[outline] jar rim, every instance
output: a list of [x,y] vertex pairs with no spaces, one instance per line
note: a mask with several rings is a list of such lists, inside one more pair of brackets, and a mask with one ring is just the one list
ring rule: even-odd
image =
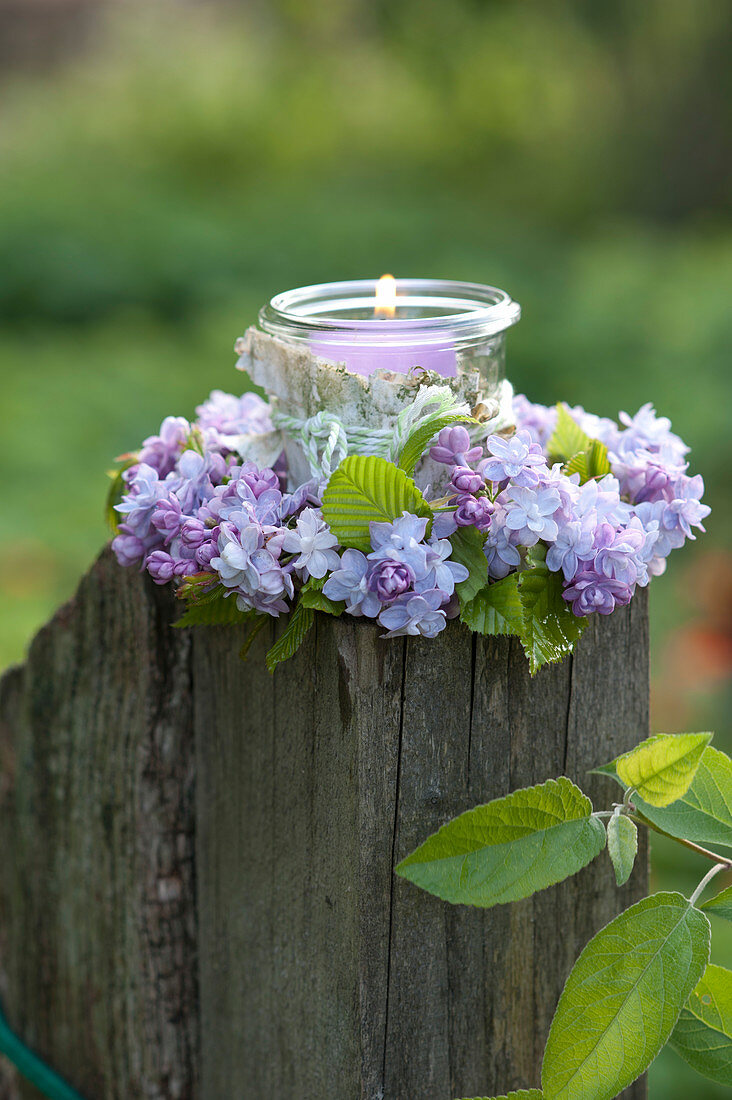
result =
[[[377,279],[315,284],[278,293],[259,312],[259,325],[266,333],[291,340],[306,341],[314,336],[317,340],[355,336],[360,344],[394,344],[402,341],[428,343],[449,338],[461,343],[498,334],[515,324],[521,316],[520,305],[501,289],[483,284],[446,280],[400,278],[395,280],[397,310],[403,312],[425,311],[427,316],[368,316],[374,310]],[[355,317],[346,315],[349,311],[368,315]]]

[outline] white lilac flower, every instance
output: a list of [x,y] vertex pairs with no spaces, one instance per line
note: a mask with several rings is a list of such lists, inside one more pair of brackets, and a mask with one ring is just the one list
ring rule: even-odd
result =
[[260,528],[254,523],[249,524],[240,530],[228,523],[222,523],[218,541],[219,555],[211,560],[211,566],[219,575],[224,586],[230,588],[245,587],[253,591],[260,577],[252,558],[255,552],[264,546],[264,537]]
[[282,548],[285,552],[298,555],[293,562],[294,568],[303,576],[308,575],[321,580],[328,571],[338,569],[340,565],[340,558],[336,550],[337,539],[318,513],[312,509],[305,509],[297,519],[296,528],[287,531],[281,541]]

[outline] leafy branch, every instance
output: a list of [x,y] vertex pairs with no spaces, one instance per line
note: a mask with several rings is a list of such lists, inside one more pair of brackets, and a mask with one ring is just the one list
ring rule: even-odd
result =
[[[450,903],[487,907],[521,899],[577,873],[606,847],[619,886],[631,876],[638,848],[637,825],[649,827],[714,863],[688,899],[678,892],[655,893],[627,909],[588,942],[571,971],[554,1015],[545,1049],[540,1090],[524,1090],[491,1100],[611,1100],[643,1073],[667,1042],[699,1073],[732,1087],[732,972],[709,964],[711,928],[707,912],[732,922],[732,886],[699,905],[702,894],[721,871],[732,871],[732,855],[722,855],[685,836],[715,834],[719,843],[732,848],[732,760],[709,745],[710,733],[653,736],[595,771],[615,778],[624,788],[624,799],[610,810],[595,810],[582,790],[564,776],[518,791],[467,811],[444,825],[398,865],[397,874]],[[662,826],[646,817],[646,813],[661,814]]]

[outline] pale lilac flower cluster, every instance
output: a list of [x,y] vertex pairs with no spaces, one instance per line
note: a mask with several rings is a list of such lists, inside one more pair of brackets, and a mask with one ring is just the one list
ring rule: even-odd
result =
[[664,572],[667,555],[699,530],[710,509],[701,502],[704,486],[700,476],[687,476],[685,457],[688,449],[670,429],[670,421],[657,417],[652,405],[645,405],[635,417],[620,413],[621,424],[586,413],[581,407],[568,410],[586,433],[607,445],[612,473],[579,485],[579,475],[566,476],[560,465],[549,466],[545,450],[556,423],[556,410],[532,403],[519,394],[513,402],[517,429],[511,437],[490,436],[485,451],[472,447],[465,427],[444,428],[430,452],[432,458],[452,467],[448,498],[450,509],[437,517],[433,528],[444,536],[469,523],[486,532],[484,548],[490,577],[497,580],[527,565],[527,552],[539,543],[545,547],[547,568],[563,575],[564,595],[578,617],[597,611],[604,615],[629,602],[637,586],[647,586],[650,577]]
[[193,423],[179,417],[166,417],[158,435],[146,438],[134,464],[123,473],[126,491],[116,507],[121,522],[112,546],[122,565],[139,564],[159,584],[199,574],[206,585],[234,598],[239,609],[277,616],[289,612],[301,586],[316,584],[350,615],[377,620],[389,637],[400,635],[434,637],[459,610],[455,586],[468,578],[468,569],[452,559],[453,543],[469,527],[480,531],[489,580],[496,581],[530,566],[537,555],[562,579],[564,597],[577,615],[606,614],[629,602],[635,590],[663,571],[669,553],[702,528],[710,509],[702,502],[703,480],[687,473],[686,446],[648,404],[633,417],[620,413],[620,423],[588,414],[580,407],[568,410],[587,435],[606,444],[612,472],[581,484],[579,474],[567,475],[560,464],[549,465],[547,447],[556,422],[556,411],[518,396],[514,400],[515,434],[490,436],[484,445],[472,445],[469,431],[462,424],[442,430],[429,454],[450,469],[446,494],[434,504],[433,522],[406,512],[393,522],[370,524],[370,552],[342,548],[320,513],[321,486],[316,479],[286,493],[284,458],[272,470],[241,459],[251,438],[272,431],[268,405],[253,393],[236,397],[214,390]]
[[323,588],[323,594],[335,601],[344,601],[348,614],[376,619],[386,630],[385,638],[400,635],[422,635],[431,639],[444,628],[446,621],[455,611],[453,597],[456,584],[468,578],[468,569],[450,559],[452,547],[448,539],[426,538],[427,519],[406,513],[392,523],[371,523],[370,528],[372,551],[366,554],[354,549],[344,550],[338,568],[331,573]]

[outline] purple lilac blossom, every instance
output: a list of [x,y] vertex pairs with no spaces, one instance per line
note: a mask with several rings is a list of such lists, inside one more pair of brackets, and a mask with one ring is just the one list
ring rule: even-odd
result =
[[427,548],[423,542],[426,530],[427,520],[405,512],[400,518],[392,522],[370,522],[370,533],[372,552],[368,554],[369,561],[390,560],[399,561],[409,566],[417,580],[424,578],[428,571],[427,556]]
[[356,617],[361,616],[376,618],[381,609],[381,603],[377,596],[369,590],[367,578],[369,563],[365,555],[356,549],[347,549],[342,552],[339,569],[333,571],[323,586],[323,592],[328,598],[338,602],[345,601],[347,612]]
[[482,446],[471,447],[469,433],[465,427],[459,425],[441,429],[436,442],[431,448],[428,455],[435,461],[446,465],[470,468],[472,463],[476,462],[484,455]]
[[410,589],[414,583],[416,578],[410,566],[403,562],[386,559],[381,559],[372,565],[367,582],[369,590],[374,593],[382,604],[389,603]]
[[463,527],[474,526],[480,530],[487,530],[491,522],[491,517],[495,507],[493,503],[486,497],[476,497],[466,493],[458,496],[456,502],[457,506],[454,514],[454,518],[457,525]]
[[281,542],[282,549],[287,553],[299,555],[292,563],[294,568],[303,579],[310,576],[321,580],[329,570],[339,569],[340,558],[335,548],[338,544],[337,539],[323,520],[321,515],[310,507],[301,512],[297,519],[295,529],[287,530]]
[[528,431],[518,430],[509,440],[495,434],[489,437],[485,445],[490,455],[480,463],[480,471],[486,480],[500,484],[510,481],[514,486],[532,488],[539,483],[541,470],[546,467],[546,460],[540,445],[534,442]]
[[515,533],[510,531],[506,526],[506,512],[502,506],[498,506],[493,516],[491,526],[484,547],[484,553],[487,559],[489,576],[493,579],[502,579],[521,564],[521,555],[514,541]]
[[596,550],[594,545],[595,521],[594,513],[589,512],[578,518],[569,521],[560,526],[556,540],[547,549],[546,564],[549,570],[556,572],[562,571],[567,581],[571,580],[581,567],[580,563],[592,560],[595,556]]
[[443,591],[445,601],[454,594],[455,585],[467,579],[469,575],[468,569],[461,564],[450,559],[453,549],[449,540],[435,538],[434,533],[428,545],[427,554],[428,572],[424,578],[416,581],[414,586],[416,591],[421,592],[432,589]]
[[558,491],[553,488],[541,488],[533,489],[520,486],[515,487],[513,483],[502,497],[506,515],[505,524],[509,531],[515,532],[519,544],[528,547],[533,546],[541,539],[551,542],[558,536],[558,526],[553,517],[562,504]]
[[579,617],[586,616],[594,612],[606,615],[610,614],[616,606],[623,606],[630,602],[634,588],[622,581],[599,575],[591,570],[583,570],[575,577],[572,585],[564,589],[563,598],[571,603],[574,614]]
[[139,462],[154,467],[160,478],[164,478],[174,469],[177,458],[191,434],[191,426],[185,418],[169,416],[165,418],[162,423],[158,435],[150,436],[143,441],[142,448],[139,455]]
[[382,636],[386,638],[404,635],[421,636],[433,638],[446,626],[446,613],[441,608],[444,598],[444,593],[438,589],[426,591],[418,595],[406,593],[382,610],[378,618],[379,623],[388,631]]
[[456,493],[475,493],[485,488],[485,482],[483,477],[468,467],[462,466],[455,466],[452,471],[451,478],[451,486]]

